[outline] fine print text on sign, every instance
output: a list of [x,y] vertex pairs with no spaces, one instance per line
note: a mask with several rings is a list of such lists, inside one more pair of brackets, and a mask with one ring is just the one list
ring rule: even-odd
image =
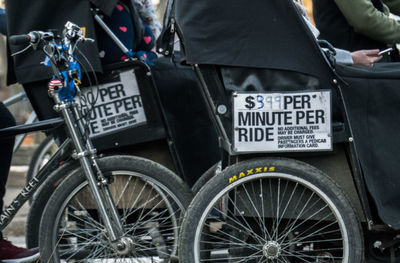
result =
[[[109,83],[99,85],[99,88],[95,87],[91,88],[84,88],[82,91],[81,101],[83,113],[86,113],[89,109],[89,123],[90,137],[94,137],[100,135],[117,131],[132,127],[138,125],[145,124],[147,120],[145,114],[136,78],[133,70],[120,73],[120,81]],[[95,106],[90,105],[96,100]],[[76,98],[77,102],[79,103],[78,98]]]
[[312,91],[283,93],[238,93],[234,95],[233,105],[234,109],[234,143],[233,147],[235,152],[266,152],[289,151],[307,151],[332,150],[331,121],[331,91],[323,91]]

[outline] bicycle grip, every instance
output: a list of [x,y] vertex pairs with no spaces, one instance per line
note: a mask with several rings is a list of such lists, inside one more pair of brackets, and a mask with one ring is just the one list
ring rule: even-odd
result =
[[26,34],[21,34],[23,35],[13,35],[9,37],[9,42],[13,45],[17,45],[26,44],[30,43],[31,38],[30,36]]

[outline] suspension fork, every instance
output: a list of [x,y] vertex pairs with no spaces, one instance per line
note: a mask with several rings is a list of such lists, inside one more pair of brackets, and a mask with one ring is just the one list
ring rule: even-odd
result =
[[82,139],[82,135],[84,130],[84,125],[83,121],[79,116],[78,111],[74,105],[74,102],[68,102],[60,101],[57,94],[51,93],[51,95],[56,104],[55,106],[55,110],[61,113],[65,121],[65,124],[72,140],[76,151],[73,155],[74,159],[79,159],[82,168],[89,184],[89,187],[96,202],[100,215],[104,222],[112,244],[119,248],[124,231],[122,224],[118,215],[118,211],[109,191],[108,185],[108,181],[104,176],[99,168],[96,158],[96,151],[89,138],[86,138],[85,144]]
[[[86,147],[90,155],[90,159],[92,163],[92,166],[96,172],[97,178],[100,183],[101,192],[105,195],[103,197],[106,201],[105,203],[109,212],[112,213],[112,217],[119,226],[123,231],[122,223],[119,216],[117,209],[108,187],[108,183],[110,182],[111,178],[105,178],[101,170],[98,165],[97,158],[96,150],[93,145],[88,135],[85,139]],[[81,132],[81,134],[85,134],[85,128],[86,124],[75,102],[71,104],[72,111],[75,117],[78,121],[79,128]],[[120,237],[124,234],[122,231]]]

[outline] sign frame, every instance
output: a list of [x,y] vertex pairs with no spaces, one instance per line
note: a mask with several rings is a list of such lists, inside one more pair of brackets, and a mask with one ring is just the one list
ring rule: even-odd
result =
[[[328,89],[320,89],[316,90],[311,90],[289,91],[238,91],[232,93],[232,144],[231,149],[234,154],[240,154],[263,153],[274,153],[307,152],[328,152],[333,150],[333,139],[332,116],[332,90]],[[238,96],[243,95],[247,95],[251,96],[258,95],[275,95],[279,94],[283,96],[292,95],[297,95],[312,94],[315,93],[328,93],[329,99],[329,106],[326,108],[329,109],[330,116],[327,118],[329,122],[329,132],[326,138],[330,140],[330,147],[328,148],[318,149],[314,148],[312,149],[308,148],[296,149],[274,149],[252,150],[241,150],[237,148],[236,135],[237,131],[235,127],[236,123],[236,119],[235,102]]]

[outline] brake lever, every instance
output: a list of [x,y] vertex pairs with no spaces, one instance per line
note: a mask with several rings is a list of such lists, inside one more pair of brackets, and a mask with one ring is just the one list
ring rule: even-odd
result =
[[94,43],[95,41],[95,40],[91,38],[84,38],[84,42],[89,41],[87,42]]
[[54,60],[55,52],[55,47],[50,45],[47,45],[43,47],[44,54],[45,53],[49,59],[50,65],[54,73],[57,77],[61,76],[61,74],[56,65],[57,63],[55,59]]
[[12,57],[20,54],[25,52],[26,51],[31,47],[33,46],[31,43],[23,49],[12,54],[11,55]]

